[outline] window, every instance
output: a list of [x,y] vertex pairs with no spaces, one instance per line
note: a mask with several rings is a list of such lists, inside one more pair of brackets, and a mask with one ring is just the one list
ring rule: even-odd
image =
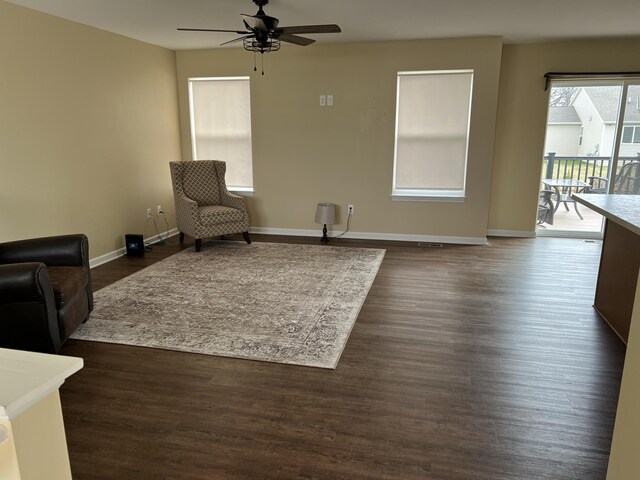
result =
[[622,136],[622,143],[629,144],[635,144],[640,143],[640,126],[624,126]]
[[579,138],[578,145],[580,145],[580,147],[583,143],[584,132],[584,128],[582,125],[579,130]]
[[193,160],[213,159],[227,161],[226,182],[230,190],[249,192],[253,191],[250,90],[249,77],[222,77],[218,78],[192,78],[188,80]]
[[455,70],[451,71],[399,72],[397,79],[396,128],[395,139],[394,172],[392,196],[394,200],[426,200],[463,201],[465,194],[467,158],[473,77],[473,70]]

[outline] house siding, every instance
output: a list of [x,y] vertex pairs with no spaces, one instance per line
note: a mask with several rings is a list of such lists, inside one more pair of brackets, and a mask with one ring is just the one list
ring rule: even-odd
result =
[[581,89],[575,99],[573,105],[581,120],[584,128],[582,145],[578,146],[577,153],[580,156],[594,155],[603,156],[607,156],[611,155],[611,148],[609,145],[609,150],[605,150],[603,144],[603,133],[604,123],[585,91]]
[[574,156],[578,155],[580,126],[579,124],[550,124],[547,128],[546,139],[544,152],[546,156],[550,152],[554,152],[558,156]]

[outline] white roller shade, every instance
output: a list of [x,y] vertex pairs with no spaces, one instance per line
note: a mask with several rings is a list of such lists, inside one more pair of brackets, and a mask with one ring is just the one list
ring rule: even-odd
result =
[[472,71],[461,71],[402,73],[398,74],[397,96],[394,194],[441,195],[464,196],[473,75]]
[[243,190],[253,189],[251,123],[250,90],[249,77],[233,77],[231,78],[207,78],[189,79],[190,108],[193,156],[193,160],[224,160],[227,164],[226,182],[228,187]]

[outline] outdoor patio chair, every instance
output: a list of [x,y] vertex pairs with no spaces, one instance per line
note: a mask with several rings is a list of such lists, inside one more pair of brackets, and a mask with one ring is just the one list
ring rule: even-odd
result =
[[551,225],[553,225],[553,219],[555,211],[555,206],[553,202],[552,197],[553,191],[549,190],[541,190],[539,197],[537,219],[537,224],[540,225],[544,223]]
[[[633,161],[622,166],[616,177],[613,194],[621,194],[636,195],[640,194],[640,161]],[[607,193],[608,187],[608,181],[606,178],[597,176],[589,176],[589,181],[590,187],[586,193],[601,194]]]

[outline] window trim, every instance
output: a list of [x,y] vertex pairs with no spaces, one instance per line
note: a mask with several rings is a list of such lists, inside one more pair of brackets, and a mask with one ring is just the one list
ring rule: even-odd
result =
[[[467,180],[470,136],[475,72],[474,69],[451,69],[449,70],[405,71],[397,71],[396,82],[396,104],[395,121],[392,189],[391,197],[392,201],[411,201],[434,202],[464,202],[466,198]],[[435,75],[450,75],[452,74],[471,75],[469,99],[469,104],[467,114],[466,139],[464,165],[463,187],[460,189],[450,190],[433,188],[417,189],[396,188],[397,161],[398,147],[398,128],[400,105],[400,82],[402,76]]]
[[228,191],[237,195],[251,197],[249,196],[253,196],[255,192],[254,188],[244,187],[227,187]]
[[408,201],[431,202],[444,202],[461,203],[466,200],[466,196],[464,192],[461,195],[459,190],[440,190],[430,189],[434,194],[424,195],[424,190],[408,189],[395,189],[391,196],[392,201]]

